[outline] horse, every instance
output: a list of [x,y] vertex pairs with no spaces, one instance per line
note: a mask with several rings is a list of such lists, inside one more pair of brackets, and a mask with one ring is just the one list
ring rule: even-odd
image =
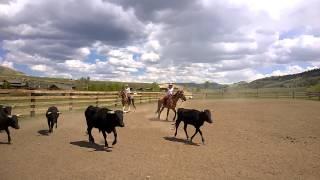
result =
[[171,98],[168,98],[166,104],[164,104],[164,99],[162,98],[158,100],[158,107],[156,113],[158,113],[158,119],[160,119],[161,112],[162,112],[164,108],[167,108],[167,115],[166,119],[168,122],[169,109],[173,110],[175,114],[173,120],[174,121],[177,113],[175,108],[176,108],[177,103],[179,99],[183,99],[181,100],[186,101],[186,98],[183,91],[182,90],[178,90]]
[[[122,107],[123,112],[127,112],[131,111],[130,110],[130,105],[132,104],[134,108],[135,110],[136,108],[136,107],[134,103],[134,99],[132,95],[129,101],[129,97],[128,97],[126,92],[123,90],[122,89],[119,93],[119,97],[121,97]],[[125,111],[125,107],[126,105],[128,106],[128,110],[126,111]]]

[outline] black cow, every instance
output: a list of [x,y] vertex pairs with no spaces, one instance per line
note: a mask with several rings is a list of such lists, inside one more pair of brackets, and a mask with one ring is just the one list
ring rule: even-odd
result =
[[49,107],[46,113],[47,120],[49,129],[49,133],[52,133],[53,131],[54,124],[56,124],[56,129],[57,127],[59,114],[61,114],[61,112],[59,112],[58,108],[54,106],[50,106],[52,107]]
[[105,147],[108,147],[108,142],[107,144],[106,138],[107,136],[105,132],[109,133],[113,132],[114,134],[114,138],[115,138],[112,144],[114,146],[117,142],[117,134],[115,126],[116,127],[124,127],[123,116],[123,111],[118,110],[114,111],[107,108],[102,108],[91,106],[90,106],[86,109],[85,114],[87,125],[87,130],[89,137],[89,141],[93,143],[94,143],[94,139],[91,133],[92,128],[98,128],[102,133],[104,137],[105,143]]
[[199,132],[201,136],[203,145],[204,143],[204,139],[201,131],[200,128],[204,123],[204,121],[209,122],[207,123],[212,123],[211,114],[210,110],[199,111],[194,109],[189,109],[179,108],[177,114],[177,119],[175,123],[176,127],[175,136],[177,135],[177,130],[181,121],[184,121],[184,130],[188,141],[189,137],[187,131],[187,125],[189,124],[193,125],[196,129],[195,133],[194,134],[191,138],[190,140],[192,143],[192,140],[197,133]]
[[0,105],[0,109],[8,115],[11,115],[12,110],[12,106],[6,106]]
[[17,129],[21,128],[20,127],[18,123],[18,116],[20,115],[11,115],[11,111],[12,107],[8,106],[4,106],[0,105],[0,131],[3,130],[5,130],[8,136],[8,141],[9,145],[11,142],[11,138],[9,128],[10,127]]

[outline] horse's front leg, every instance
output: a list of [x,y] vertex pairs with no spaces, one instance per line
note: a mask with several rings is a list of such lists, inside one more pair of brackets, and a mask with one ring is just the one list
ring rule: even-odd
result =
[[125,112],[125,105],[122,101],[122,111]]
[[158,119],[160,119],[160,116],[162,112],[165,107],[163,105],[161,109],[162,110],[160,110],[158,115]]
[[166,121],[168,121],[169,110],[171,109],[167,108],[167,114]]

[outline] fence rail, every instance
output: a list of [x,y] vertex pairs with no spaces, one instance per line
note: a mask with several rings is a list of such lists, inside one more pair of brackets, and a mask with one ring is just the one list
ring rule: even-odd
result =
[[[60,111],[70,111],[74,110],[85,109],[89,105],[101,106],[114,107],[121,106],[121,99],[118,95],[118,92],[105,92],[71,91],[42,91],[34,90],[36,91],[20,90],[0,90],[0,104],[9,105],[13,106],[13,110],[15,114],[29,115],[32,117],[38,114],[44,114],[49,106],[54,105],[58,107]],[[135,98],[135,103],[139,103],[152,102],[158,100],[159,97],[163,96],[163,92],[138,92],[137,94],[132,96]]]
[[224,92],[222,91],[218,92],[198,93],[193,93],[193,98],[198,99],[223,98],[283,98],[302,99],[306,99],[319,100],[320,102],[320,92],[316,92],[298,91],[268,91],[265,89],[262,90],[250,91],[234,91]]
[[[13,109],[14,113],[19,114],[34,116],[37,114],[44,114],[49,106],[56,105],[60,111],[68,111],[85,109],[89,105],[113,107],[121,106],[120,98],[118,96],[118,92],[99,92],[77,91],[60,91],[18,90],[0,90],[0,104],[5,105],[10,105],[14,107]],[[238,91],[219,91],[204,93],[185,93],[188,98],[199,99],[222,98],[288,98],[301,99],[320,100],[320,92],[309,92],[302,90],[297,90],[283,89],[279,90],[265,89],[250,89],[252,90]],[[138,92],[134,97],[137,104],[156,101],[160,97],[164,96],[163,92]]]

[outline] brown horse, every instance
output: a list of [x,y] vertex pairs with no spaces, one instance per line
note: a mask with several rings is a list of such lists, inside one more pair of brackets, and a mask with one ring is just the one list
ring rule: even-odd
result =
[[174,111],[175,114],[173,120],[174,122],[176,115],[176,108],[175,110],[178,100],[181,99],[184,101],[186,101],[186,98],[183,91],[182,90],[178,90],[171,98],[168,98],[166,104],[164,104],[164,102],[163,98],[159,99],[158,102],[158,108],[156,113],[158,113],[158,119],[160,119],[161,112],[162,112],[164,108],[167,108],[167,115],[166,120],[168,120],[169,111],[170,109]]
[[[130,110],[130,105],[132,104],[135,110],[136,108],[134,103],[134,99],[132,95],[129,100],[129,96],[128,98],[127,93],[123,90],[122,89],[119,93],[119,97],[121,97],[122,106],[123,112],[127,112],[131,111]],[[128,106],[128,110],[126,111],[125,111],[125,107],[126,105]]]

